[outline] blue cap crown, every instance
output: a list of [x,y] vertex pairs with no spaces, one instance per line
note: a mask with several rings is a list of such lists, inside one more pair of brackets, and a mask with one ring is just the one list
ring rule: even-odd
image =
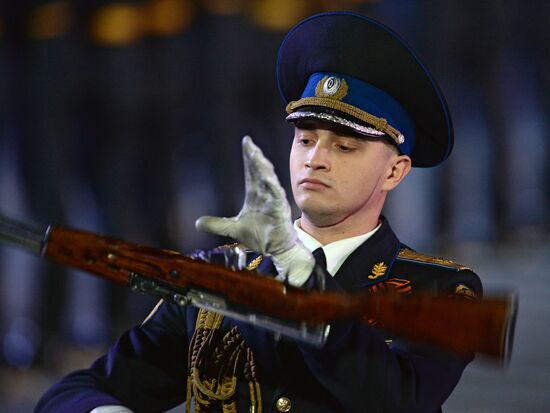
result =
[[425,66],[410,47],[390,29],[373,19],[352,12],[330,12],[312,16],[297,24],[286,36],[280,48],[277,63],[277,78],[280,92],[287,104],[288,120],[293,121],[308,117],[326,120],[347,126],[365,135],[380,136],[394,142],[402,153],[411,156],[413,166],[427,167],[436,165],[448,158],[453,146],[453,132],[451,119],[443,94]]

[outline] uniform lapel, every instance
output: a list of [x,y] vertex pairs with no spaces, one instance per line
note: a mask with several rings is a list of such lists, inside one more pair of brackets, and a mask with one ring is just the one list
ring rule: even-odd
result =
[[389,276],[392,266],[400,248],[400,243],[395,235],[386,219],[381,217],[382,224],[378,231],[374,234],[354,251],[347,259],[335,275],[335,280],[345,291],[352,291],[367,287],[373,284],[386,280]]

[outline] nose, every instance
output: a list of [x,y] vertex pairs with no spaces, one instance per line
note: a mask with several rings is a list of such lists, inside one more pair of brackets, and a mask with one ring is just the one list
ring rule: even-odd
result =
[[314,170],[330,170],[330,161],[329,150],[322,144],[321,140],[318,140],[314,147],[312,147],[308,154],[309,156],[305,162],[305,166]]

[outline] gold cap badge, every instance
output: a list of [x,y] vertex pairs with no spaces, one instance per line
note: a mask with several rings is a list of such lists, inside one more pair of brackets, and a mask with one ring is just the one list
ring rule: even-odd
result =
[[346,96],[348,92],[348,86],[345,80],[334,76],[324,76],[317,84],[315,92],[315,97],[326,97],[335,99],[340,100]]

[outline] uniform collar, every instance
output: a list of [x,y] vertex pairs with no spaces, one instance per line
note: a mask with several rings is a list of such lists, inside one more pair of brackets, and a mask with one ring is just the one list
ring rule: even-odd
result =
[[309,234],[304,231],[300,226],[300,219],[297,219],[294,223],[294,227],[297,232],[297,236],[307,249],[312,252],[318,248],[322,248],[326,258],[327,266],[327,271],[333,276],[336,274],[349,255],[356,249],[373,235],[381,226],[381,224],[371,231],[361,235],[340,240],[327,244],[323,246],[319,241]]
[[373,235],[364,242],[349,255],[335,275],[334,280],[343,288],[347,291],[352,291],[367,287],[371,285],[387,279],[401,246],[399,241],[385,218],[381,216],[381,226]]

